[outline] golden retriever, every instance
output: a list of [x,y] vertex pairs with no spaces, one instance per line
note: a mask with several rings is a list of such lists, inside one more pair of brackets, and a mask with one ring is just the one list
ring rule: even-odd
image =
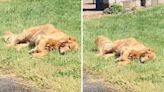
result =
[[[60,53],[63,54],[71,50],[78,49],[78,44],[76,40],[72,40],[71,37],[66,34],[58,29],[56,29],[53,25],[49,24],[44,24],[46,25],[41,25],[34,27],[29,28],[24,30],[22,33],[18,34],[17,35],[10,32],[6,32],[4,36],[5,40],[8,44],[7,46],[9,47],[16,46],[16,48],[20,49],[22,47],[26,46],[30,45],[35,46],[30,52],[33,55],[31,56],[37,57],[45,55],[50,51],[52,50],[49,50],[53,48],[59,50]],[[62,49],[63,45],[65,48],[68,47],[67,49]],[[22,46],[22,44],[28,44],[28,45],[24,45]]]
[[115,54],[117,58],[117,62],[118,60],[120,64],[127,64],[131,62],[131,61],[135,59],[139,59],[141,63],[145,63],[143,62],[148,61],[156,58],[156,55],[153,49],[150,48],[145,46],[134,38],[127,38],[118,40],[112,42],[112,45],[108,46],[108,52],[112,53],[116,53]]

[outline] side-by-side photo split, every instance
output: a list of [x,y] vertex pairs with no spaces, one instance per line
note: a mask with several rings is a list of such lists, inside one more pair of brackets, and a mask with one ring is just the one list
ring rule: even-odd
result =
[[1,51],[0,56],[0,92],[80,92],[81,88],[81,70],[80,51],[80,47],[81,17],[80,19],[81,13],[81,0],[0,0],[0,19],[1,23],[0,34],[2,39],[0,43],[0,47]]
[[0,0],[0,76],[0,92],[164,92],[164,61],[164,39],[164,0]]

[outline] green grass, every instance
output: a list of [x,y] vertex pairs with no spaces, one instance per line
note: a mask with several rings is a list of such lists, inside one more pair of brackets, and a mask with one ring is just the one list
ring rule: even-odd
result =
[[[58,52],[53,52],[42,58],[36,59],[38,58],[31,58],[31,56],[27,52],[31,49],[29,48],[25,48],[18,52],[13,48],[9,49],[5,47],[5,43],[2,39],[0,42],[0,66],[6,68],[10,68],[16,75],[25,79],[25,80],[29,81],[35,86],[39,88],[49,90],[49,92],[79,92],[80,90],[80,51],[67,53],[66,55],[59,55]],[[19,33],[23,31],[23,29],[33,26],[49,23],[53,24],[56,28],[63,30],[66,33],[77,38],[78,39],[78,43],[80,43],[80,0],[10,0],[6,2],[0,2],[0,36],[3,36],[4,31],[11,31],[15,33]]]
[[[88,73],[96,78],[99,77],[103,79],[108,83],[113,85],[117,89],[121,90],[124,92],[163,92],[164,88],[163,86],[164,84],[164,61],[163,63],[164,57],[164,39],[164,6],[157,6],[159,7],[150,8],[136,13],[120,15],[116,16],[99,18],[100,19],[89,20],[85,20],[84,23],[84,71]],[[94,52],[91,50],[95,48],[95,46],[94,41],[97,35],[104,35],[108,37],[113,40],[120,39],[128,37],[133,37],[144,43],[145,45],[155,49],[157,55],[157,59],[153,61],[142,64],[138,62],[134,62],[131,64],[122,66],[118,65],[114,62],[115,58],[114,57],[107,59],[107,60],[102,57],[96,57]]]

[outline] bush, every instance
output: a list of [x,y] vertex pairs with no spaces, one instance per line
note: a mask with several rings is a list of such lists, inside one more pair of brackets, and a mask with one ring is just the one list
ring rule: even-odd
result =
[[107,9],[104,9],[103,13],[108,14],[112,14],[112,12],[110,8],[105,8]]
[[121,5],[115,4],[110,7],[105,9],[104,10],[103,12],[107,14],[117,14],[122,12],[123,11],[123,7]]

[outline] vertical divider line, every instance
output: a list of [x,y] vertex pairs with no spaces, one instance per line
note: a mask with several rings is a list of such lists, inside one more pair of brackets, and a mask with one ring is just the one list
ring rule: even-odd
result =
[[83,92],[83,59],[84,61],[83,57],[84,53],[83,55],[83,34],[84,36],[83,31],[83,0],[81,0],[81,92]]

